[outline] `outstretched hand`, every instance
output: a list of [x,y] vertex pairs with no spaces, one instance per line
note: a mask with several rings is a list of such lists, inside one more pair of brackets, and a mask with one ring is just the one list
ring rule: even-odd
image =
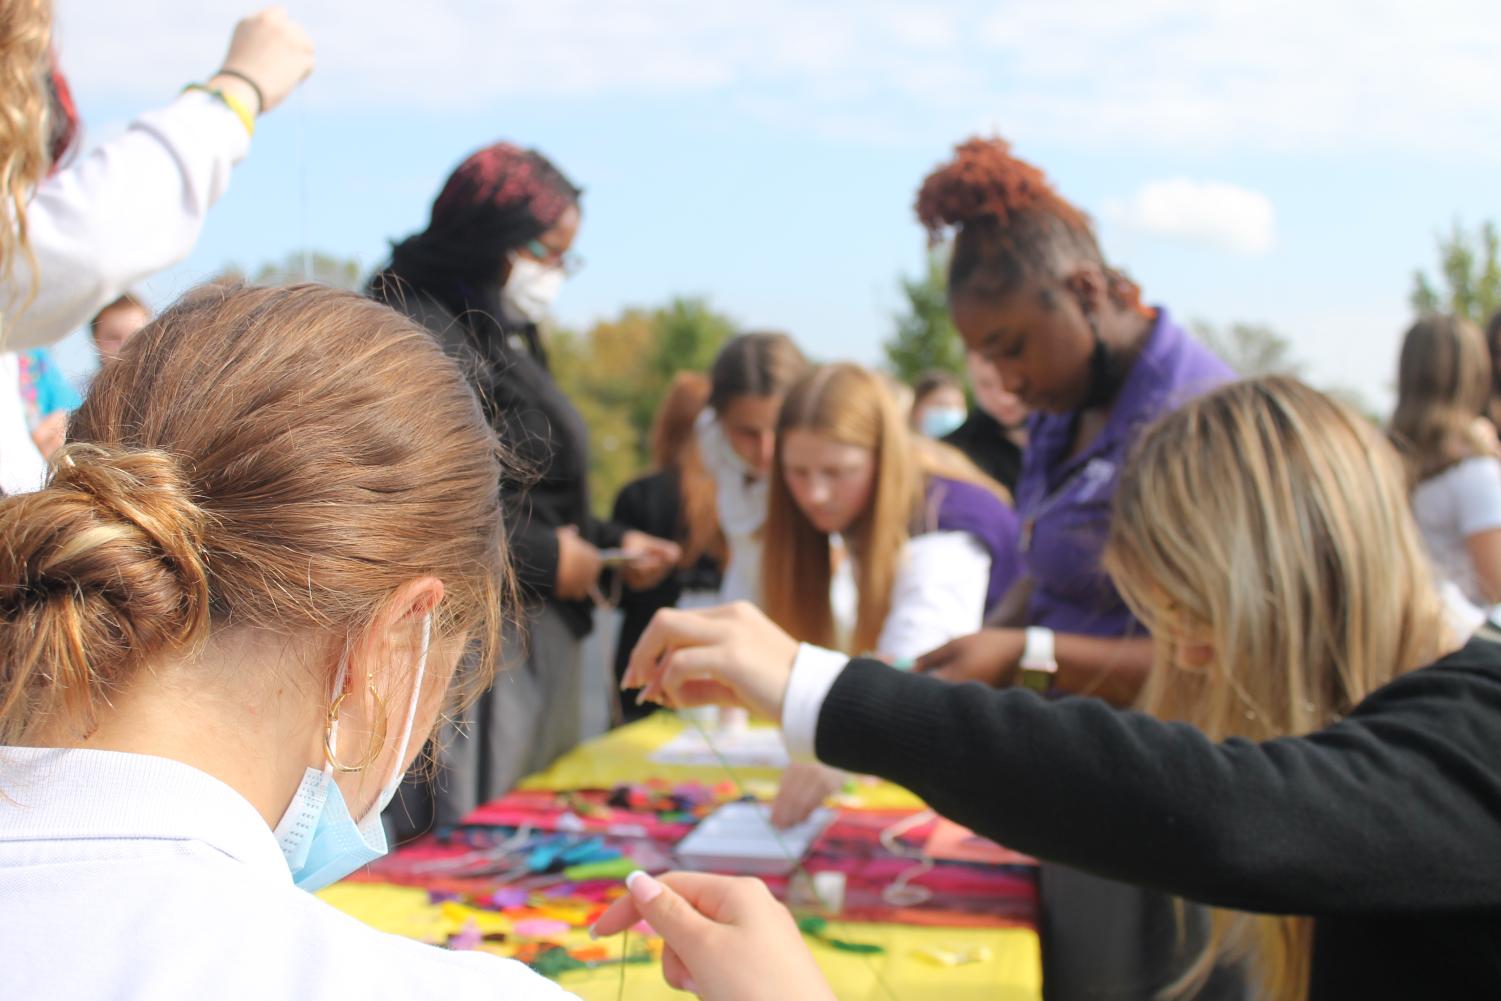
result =
[[657,586],[673,571],[682,554],[681,548],[677,543],[632,530],[625,533],[620,547],[633,558],[621,569],[626,585],[635,590],[648,590]]
[[775,899],[760,880],[695,873],[670,872],[657,879],[638,871],[627,879],[628,894],[612,903],[591,930],[597,936],[614,935],[644,919],[664,941],[663,974],[668,984],[709,1001],[833,1001],[834,996],[808,950],[790,913]]
[[779,720],[798,644],[752,604],[741,602],[698,611],[664,609],[656,613],[632,653],[620,687],[643,689],[641,699],[679,708],[703,705],[739,705],[764,718]]

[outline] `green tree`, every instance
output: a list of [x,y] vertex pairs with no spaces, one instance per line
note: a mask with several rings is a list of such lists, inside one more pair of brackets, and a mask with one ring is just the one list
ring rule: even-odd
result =
[[[1243,378],[1271,375],[1286,375],[1302,378],[1305,366],[1294,354],[1291,339],[1265,324],[1233,323],[1225,328],[1218,328],[1203,321],[1195,321],[1191,325],[1194,335]],[[1373,424],[1382,425],[1381,416],[1359,389],[1345,385],[1325,385],[1317,388],[1355,410]]]
[[1485,324],[1501,307],[1501,236],[1494,221],[1482,223],[1472,236],[1456,220],[1449,234],[1438,237],[1440,289],[1422,269],[1415,272],[1410,302],[1417,313],[1444,312],[1466,317],[1479,324]]
[[631,421],[637,435],[637,446],[643,462],[648,458],[650,429],[657,409],[673,377],[680,371],[706,371],[725,342],[735,334],[736,326],[729,318],[714,312],[703,298],[677,298],[651,315],[652,336],[639,386],[632,400]]
[[1192,325],[1195,336],[1242,377],[1277,374],[1298,375],[1303,365],[1293,358],[1291,340],[1268,326],[1259,324],[1235,323],[1223,329],[1199,320]]
[[363,269],[358,259],[342,257],[317,251],[308,252],[305,260],[303,252],[292,251],[281,260],[263,263],[248,279],[246,270],[232,264],[225,267],[222,277],[229,280],[248,281],[257,285],[287,285],[310,281],[346,290],[358,290],[362,288]]
[[928,256],[924,273],[916,278],[903,277],[900,282],[906,301],[905,308],[894,317],[895,331],[883,346],[889,369],[899,381],[910,384],[926,372],[936,369],[950,371],[963,378],[965,374],[964,347],[950,317],[947,298],[947,248],[936,248]]
[[593,501],[598,512],[607,513],[619,488],[650,466],[649,437],[655,413],[674,374],[686,370],[706,371],[721,346],[737,329],[735,323],[699,298],[678,298],[657,309],[628,309],[614,319],[602,320],[584,332],[556,331],[548,340],[554,378],[580,411],[591,436],[590,471]]

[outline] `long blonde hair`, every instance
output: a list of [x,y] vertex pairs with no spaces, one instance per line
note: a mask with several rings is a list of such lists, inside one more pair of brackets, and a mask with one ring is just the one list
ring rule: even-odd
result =
[[843,535],[856,562],[859,597],[857,619],[848,647],[851,652],[873,652],[890,609],[891,592],[903,550],[912,533],[922,530],[927,511],[926,486],[934,475],[981,485],[1009,502],[1007,492],[953,448],[912,435],[881,377],[856,365],[841,362],[814,370],[791,387],[779,414],[776,452],[770,477],[768,512],[764,530],[762,584],[766,614],[799,640],[830,647],[838,646],[830,601],[832,566],[829,536],[819,531],[797,505],[783,470],[783,451],[788,431],[812,431],[873,453],[876,471],[870,499],[864,511]]
[[[1155,716],[1192,723],[1214,740],[1236,737],[1258,740],[1307,733],[1338,719],[1376,688],[1405,672],[1432,662],[1454,644],[1411,513],[1398,457],[1375,429],[1351,410],[1289,377],[1271,377],[1233,383],[1163,418],[1145,434],[1120,477],[1106,565],[1123,597],[1156,639],[1157,657],[1140,705]],[[1207,948],[1166,996],[1183,996],[1204,982],[1218,957],[1255,957],[1264,993],[1275,998],[1306,998],[1312,939],[1309,919],[1215,911]],[[1212,662],[1199,668],[1178,665],[1174,652],[1176,642],[1212,643]]]
[[49,169],[50,97],[47,82],[49,49],[51,41],[52,6],[50,0],[8,0],[0,17],[0,188],[11,218],[8,225],[0,225],[0,282],[11,277],[17,252],[28,256],[26,206],[35,186]]
[[1410,485],[1414,486],[1465,459],[1488,453],[1490,445],[1477,432],[1477,418],[1485,414],[1489,400],[1492,374],[1490,354],[1483,332],[1475,325],[1462,317],[1432,314],[1417,321],[1405,335],[1399,361],[1397,405],[1390,423],[1389,434],[1403,457]]

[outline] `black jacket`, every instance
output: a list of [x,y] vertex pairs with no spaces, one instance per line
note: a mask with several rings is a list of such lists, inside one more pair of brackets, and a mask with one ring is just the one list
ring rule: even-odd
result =
[[[630,654],[653,615],[660,609],[675,606],[684,590],[719,590],[722,573],[712,557],[705,555],[692,567],[675,571],[655,588],[645,591],[623,591],[620,604],[622,622],[616,647],[615,670],[617,679],[623,676]],[[664,470],[634,480],[621,489],[612,510],[615,523],[662,538],[684,542],[678,474],[673,470]],[[637,709],[632,698],[622,702],[625,718],[639,717],[649,711]]]
[[1252,912],[1310,915],[1316,920],[1311,999],[1501,997],[1501,646],[1478,639],[1435,665],[1401,676],[1364,700],[1345,720],[1311,735],[1256,743],[1236,738],[1216,744],[1192,728],[1077,697],[1048,702],[1026,691],[952,685],[859,659],[844,669],[823,703],[815,741],[820,759],[838,767],[878,775],[906,786],[944,814],[1021,851],[1209,904]]
[[1022,464],[1022,449],[1007,436],[1004,427],[987,413],[977,407],[971,410],[965,422],[942,440],[960,450],[984,472],[1014,495]]
[[498,437],[517,465],[501,483],[512,561],[526,598],[549,603],[560,609],[575,636],[585,637],[593,626],[593,607],[589,601],[567,602],[553,596],[558,560],[557,528],[575,525],[584,539],[600,547],[619,546],[624,528],[592,517],[588,486],[588,431],[579,413],[553,380],[535,331],[505,331],[493,318],[471,310],[463,323],[432,297],[410,290],[389,303],[426,327],[464,368]]

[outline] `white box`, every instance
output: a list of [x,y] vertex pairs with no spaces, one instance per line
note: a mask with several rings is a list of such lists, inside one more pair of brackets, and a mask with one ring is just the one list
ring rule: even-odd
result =
[[683,866],[706,871],[753,875],[782,875],[792,872],[814,842],[835,819],[835,812],[819,808],[806,821],[785,830],[778,830],[772,825],[769,805],[764,803],[736,802],[724,805],[707,817],[677,845],[676,854]]

